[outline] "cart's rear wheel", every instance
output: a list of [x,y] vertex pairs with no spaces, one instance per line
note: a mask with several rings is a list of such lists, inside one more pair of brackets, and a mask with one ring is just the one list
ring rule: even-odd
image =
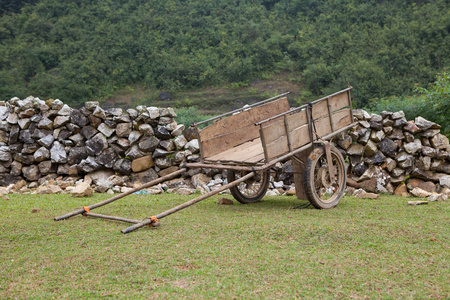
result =
[[[269,172],[264,172],[258,174],[251,178],[237,185],[230,188],[231,193],[236,200],[243,204],[254,203],[260,201],[264,196],[268,188],[270,176],[269,177]],[[228,182],[230,183],[244,176],[250,172],[244,171],[238,171],[228,170]]]
[[311,204],[317,209],[332,208],[337,206],[344,193],[346,182],[346,175],[344,159],[339,151],[335,147],[331,146],[330,149],[334,171],[335,171],[335,179],[331,183],[329,173],[328,164],[324,147],[318,147],[310,154],[306,162],[305,171],[305,191]]

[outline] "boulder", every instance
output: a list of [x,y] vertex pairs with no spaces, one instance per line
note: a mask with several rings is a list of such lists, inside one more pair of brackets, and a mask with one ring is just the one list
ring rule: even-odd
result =
[[148,169],[154,166],[155,166],[155,164],[151,155],[147,155],[133,160],[131,166],[133,172],[140,172]]
[[89,184],[84,182],[79,182],[71,192],[73,197],[89,197],[93,195],[93,190]]

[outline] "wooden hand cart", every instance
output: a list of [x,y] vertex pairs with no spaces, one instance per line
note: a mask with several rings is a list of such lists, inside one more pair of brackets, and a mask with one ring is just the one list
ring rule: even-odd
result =
[[[356,125],[353,121],[351,101],[351,87],[296,108],[290,108],[286,97],[286,93],[193,125],[197,129],[201,158],[198,163],[186,163],[177,171],[112,198],[55,218],[56,222],[80,214],[87,216],[123,221],[136,224],[121,231],[127,233],[146,225],[158,227],[160,219],[228,189],[236,200],[244,204],[257,202],[263,198],[268,188],[271,169],[279,162],[292,159],[297,198],[302,199],[308,198],[313,206],[320,209],[336,207],[342,197],[346,184],[346,169],[342,154],[328,142],[334,136]],[[228,184],[157,215],[142,221],[90,213],[91,210],[110,203],[130,194],[176,177],[187,171],[190,168],[211,168],[228,170]],[[201,130],[197,126],[208,122],[213,123]]]

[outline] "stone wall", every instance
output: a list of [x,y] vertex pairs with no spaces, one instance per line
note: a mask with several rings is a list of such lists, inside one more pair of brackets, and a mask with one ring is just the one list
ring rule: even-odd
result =
[[349,183],[356,188],[360,187],[367,191],[377,193],[387,193],[407,196],[417,187],[431,193],[439,191],[444,187],[450,188],[450,147],[448,138],[440,133],[440,126],[421,117],[417,117],[414,121],[406,121],[403,111],[395,112],[383,112],[379,114],[369,114],[362,109],[354,110],[354,115],[358,121],[358,125],[346,134],[340,135],[336,141],[337,146],[348,159],[349,167]]
[[139,106],[135,109],[124,110],[120,108],[102,109],[97,102],[87,102],[82,109],[73,109],[59,100],[50,100],[44,101],[37,98],[29,97],[23,100],[16,98],[0,103],[0,186],[5,186],[23,179],[29,182],[39,181],[42,177],[55,178],[59,176],[81,178],[98,170],[109,170],[108,175],[116,174],[126,176],[133,182],[146,182],[173,171],[181,161],[198,159],[198,140],[189,141],[183,134],[185,127],[174,120],[176,114],[172,108],[162,108]]
[[[119,187],[132,187],[140,183],[144,183],[177,170],[182,162],[198,160],[198,142],[189,130],[175,121],[176,115],[173,109],[139,106],[135,109],[102,109],[97,102],[87,102],[82,109],[72,109],[59,100],[41,100],[37,98],[29,97],[23,100],[16,98],[0,103],[0,187],[20,182],[14,189],[25,191],[30,188],[42,186],[59,178],[58,186],[68,189],[81,179],[90,184],[91,178],[97,191],[102,192],[112,189],[117,192],[123,191]],[[348,161],[348,181],[350,186],[375,193],[388,193],[406,196],[417,187],[431,193],[450,187],[450,151],[449,140],[441,134],[439,125],[419,117],[412,121],[406,121],[403,112],[386,112],[370,115],[362,110],[355,110],[354,115],[359,124],[348,132],[338,136],[332,140]],[[218,170],[205,169],[201,170],[191,170],[181,179],[177,179],[157,188],[154,192],[179,190],[183,193],[192,193],[197,189],[208,191],[226,183],[226,173]],[[293,190],[292,165],[289,161],[275,166],[278,173],[273,173],[271,195]],[[40,192],[55,192],[55,187],[50,184],[50,188]]]

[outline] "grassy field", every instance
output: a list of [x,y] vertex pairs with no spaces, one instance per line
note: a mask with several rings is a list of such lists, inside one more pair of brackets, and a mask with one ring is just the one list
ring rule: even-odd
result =
[[[436,202],[421,206],[406,206],[406,198],[384,197],[378,200],[363,200],[346,197],[337,208],[331,210],[289,209],[305,202],[291,197],[273,197],[252,205],[217,205],[214,197],[162,220],[162,226],[156,229],[146,227],[125,236],[119,232],[129,224],[78,216],[56,223],[52,218],[79,207],[106,199],[107,195],[97,195],[88,199],[73,198],[66,195],[11,195],[9,200],[0,197],[1,224],[0,241],[0,299],[94,298],[199,299],[240,299],[369,298],[415,299],[420,298],[448,299],[450,295],[450,202]],[[193,197],[169,195],[158,196],[134,195],[94,211],[135,219],[157,214]],[[34,208],[40,209],[40,213],[31,213]]]

